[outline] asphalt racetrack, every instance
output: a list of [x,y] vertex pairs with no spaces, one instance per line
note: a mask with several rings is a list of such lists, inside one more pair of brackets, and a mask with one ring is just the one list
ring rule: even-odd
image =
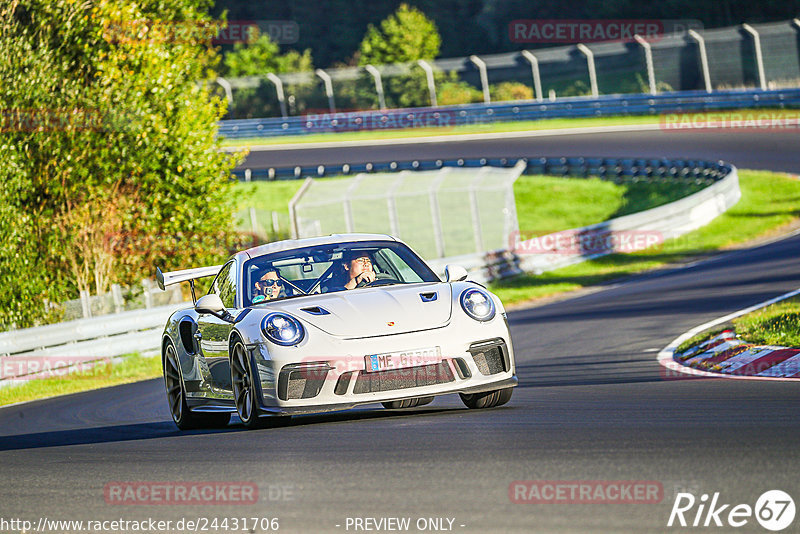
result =
[[[642,275],[579,297],[509,313],[520,384],[508,405],[488,411],[466,410],[456,396],[441,397],[427,407],[406,411],[385,411],[377,405],[335,414],[297,417],[287,426],[248,432],[236,421],[224,430],[179,432],[170,420],[161,379],[0,409],[0,518],[96,520],[152,518],[162,520],[238,517],[278,517],[281,532],[385,532],[364,519],[410,518],[408,531],[501,532],[667,532],[671,531],[766,532],[752,515],[736,530],[727,523],[729,509],[742,503],[754,508],[761,493],[777,488],[800,500],[800,438],[797,383],[678,378],[666,374],[656,361],[656,352],[690,327],[800,287],[800,235],[755,248],[731,252],[691,266]],[[741,167],[800,172],[794,134],[721,132],[659,136],[661,132],[430,145],[256,153],[250,159],[273,157],[272,165],[439,157],[518,155],[680,156],[727,160]],[[248,481],[259,486],[258,503],[168,506],[132,506],[108,504],[103,491],[113,481]],[[538,504],[513,502],[508,488],[517,481],[647,481],[662,487],[658,503],[578,503]],[[691,493],[698,501],[684,516],[691,526],[703,495],[729,507],[719,515],[723,527],[666,527],[679,492]],[[800,531],[797,517],[784,532]]]

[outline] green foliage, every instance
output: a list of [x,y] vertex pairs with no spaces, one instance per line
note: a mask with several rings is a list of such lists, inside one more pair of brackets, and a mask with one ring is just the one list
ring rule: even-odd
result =
[[[225,77],[266,76],[267,72],[276,74],[300,72],[312,72],[314,68],[310,49],[306,49],[303,53],[293,50],[280,54],[279,46],[271,40],[268,34],[261,34],[254,30],[248,43],[236,43],[233,50],[225,54],[219,73]],[[281,112],[274,85],[271,81],[264,79],[257,87],[235,90],[234,106],[227,118],[247,118],[269,116],[280,116]],[[285,85],[284,90],[292,115],[304,113],[309,106],[315,106],[319,98],[315,98],[316,80],[309,83]]]
[[237,42],[233,50],[224,55],[222,75],[233,77],[256,76],[263,76],[269,73],[306,72],[313,71],[313,63],[310,49],[306,49],[302,54],[292,49],[281,56],[279,46],[271,40],[268,34],[259,34],[256,28],[251,35],[251,40],[247,43]]
[[441,44],[441,39],[435,24],[416,8],[410,7],[406,4],[401,4],[396,12],[381,22],[380,28],[370,25],[360,45],[358,62],[360,66],[369,64],[378,65],[410,62],[420,59],[432,59],[438,56]]
[[503,82],[495,85],[490,85],[490,94],[492,101],[505,101],[526,100],[530,100],[534,98],[533,90],[530,86],[517,82]]
[[483,102],[483,95],[482,91],[465,82],[458,80],[454,72],[452,77],[437,87],[437,97],[439,105],[452,105],[472,103]]
[[0,191],[1,264],[0,325],[24,327],[43,319],[45,299],[59,301],[75,297],[78,289],[103,291],[112,283],[130,284],[152,274],[155,265],[173,269],[219,261],[227,252],[232,212],[230,170],[239,157],[217,151],[216,122],[224,111],[224,104],[196,82],[205,79],[216,61],[204,0],[147,1],[124,5],[103,1],[47,0],[14,0],[0,7],[0,106],[4,111],[0,133],[0,178],[5,186]]

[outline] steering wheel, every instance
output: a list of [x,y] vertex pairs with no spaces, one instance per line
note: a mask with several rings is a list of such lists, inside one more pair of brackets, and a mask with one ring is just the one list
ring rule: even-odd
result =
[[388,274],[382,273],[376,274],[376,279],[371,282],[367,282],[363,280],[357,284],[356,288],[371,287],[376,286],[393,284],[402,282]]

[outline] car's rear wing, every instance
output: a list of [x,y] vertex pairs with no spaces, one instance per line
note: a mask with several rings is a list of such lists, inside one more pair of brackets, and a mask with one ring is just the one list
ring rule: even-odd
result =
[[165,290],[167,286],[188,281],[191,287],[193,303],[196,303],[194,280],[207,277],[214,276],[220,271],[223,265],[202,267],[168,272],[164,273],[157,266],[156,273],[156,277],[158,285],[161,290]]

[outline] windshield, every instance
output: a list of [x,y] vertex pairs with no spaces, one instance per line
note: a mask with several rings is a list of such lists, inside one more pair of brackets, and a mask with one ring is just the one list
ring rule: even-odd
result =
[[247,261],[244,265],[244,298],[246,306],[257,305],[272,301],[311,294],[319,294],[389,285],[440,281],[434,272],[404,244],[384,241],[363,241],[301,248],[264,255]]

